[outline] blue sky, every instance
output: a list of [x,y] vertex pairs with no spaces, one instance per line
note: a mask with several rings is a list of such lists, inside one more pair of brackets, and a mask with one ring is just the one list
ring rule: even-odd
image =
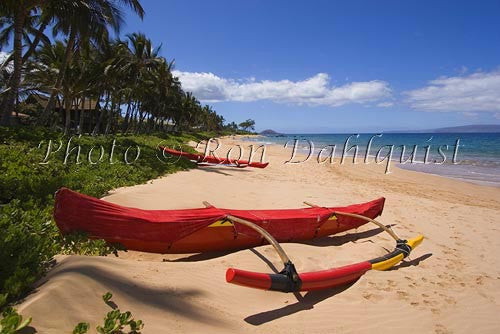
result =
[[240,122],[248,118],[256,119],[258,131],[269,128],[284,132],[336,132],[377,131],[403,129],[421,129],[470,124],[500,124],[500,1],[245,1],[241,0],[221,1],[168,1],[142,0],[146,13],[143,22],[129,13],[122,33],[143,31],[157,44],[162,44],[162,55],[169,59],[175,58],[177,74],[185,87],[205,102],[210,104],[228,120]]

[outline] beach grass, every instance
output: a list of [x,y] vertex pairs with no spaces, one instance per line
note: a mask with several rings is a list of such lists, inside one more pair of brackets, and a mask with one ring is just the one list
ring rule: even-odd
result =
[[[191,140],[200,140],[210,136],[210,133],[193,134],[124,135],[67,137],[44,128],[28,127],[0,128],[0,228],[2,232],[0,239],[0,301],[6,302],[17,299],[30,290],[30,285],[44,273],[56,253],[77,253],[101,255],[113,250],[102,241],[89,241],[85,238],[75,237],[65,239],[60,235],[52,217],[54,194],[60,187],[66,187],[91,196],[100,197],[114,188],[139,184],[166,174],[194,167],[194,164],[183,159],[175,161],[166,161],[157,157],[157,145],[189,149],[186,145]],[[48,150],[49,142],[52,147],[52,151]]]

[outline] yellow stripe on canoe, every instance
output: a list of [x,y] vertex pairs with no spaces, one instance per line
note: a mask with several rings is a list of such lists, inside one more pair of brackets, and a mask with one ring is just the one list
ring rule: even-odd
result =
[[233,226],[233,224],[228,220],[219,220],[209,225],[208,227],[222,227]]
[[[229,226],[233,226],[232,222],[231,222],[228,220],[219,220],[209,225],[208,227],[220,227]],[[337,220],[337,217],[334,215],[327,220]]]

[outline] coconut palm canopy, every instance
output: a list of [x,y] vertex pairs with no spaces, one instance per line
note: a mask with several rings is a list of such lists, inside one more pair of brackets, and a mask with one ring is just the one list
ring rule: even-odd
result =
[[[207,105],[203,106],[195,96],[183,90],[180,81],[172,73],[175,62],[160,55],[161,47],[154,48],[151,40],[144,33],[134,33],[120,37],[119,32],[123,22],[122,7],[130,7],[141,19],[145,12],[138,0],[68,0],[64,1],[52,0],[1,0],[0,5],[0,49],[11,45],[13,49],[0,66],[0,97],[1,125],[11,125],[11,111],[21,109],[29,102],[36,104],[34,116],[41,125],[61,125],[65,133],[73,132],[108,133],[119,131],[148,132],[168,129],[183,130],[193,129],[213,131],[223,129],[224,118]],[[109,30],[114,31],[117,38],[110,38]],[[85,116],[85,110],[94,112],[90,117]],[[53,41],[47,37],[53,35]]]

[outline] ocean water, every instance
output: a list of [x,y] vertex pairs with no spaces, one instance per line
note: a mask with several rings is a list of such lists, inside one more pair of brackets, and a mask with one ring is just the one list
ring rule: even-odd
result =
[[[366,157],[372,163],[378,157],[377,161],[381,161],[384,157],[391,157],[391,168],[401,168],[419,171],[463,180],[475,183],[500,187],[500,133],[384,133],[382,134],[291,134],[276,136],[265,136],[249,138],[247,140],[262,144],[272,144],[287,145],[286,149],[291,154],[294,144],[297,148],[297,153],[312,153],[312,158],[317,159],[319,152],[323,149],[321,158],[327,158],[332,152],[335,144],[335,157],[346,156],[345,163],[352,163],[355,154],[357,163],[363,163]],[[357,146],[357,155],[354,151]],[[386,160],[379,163],[385,164]]]

